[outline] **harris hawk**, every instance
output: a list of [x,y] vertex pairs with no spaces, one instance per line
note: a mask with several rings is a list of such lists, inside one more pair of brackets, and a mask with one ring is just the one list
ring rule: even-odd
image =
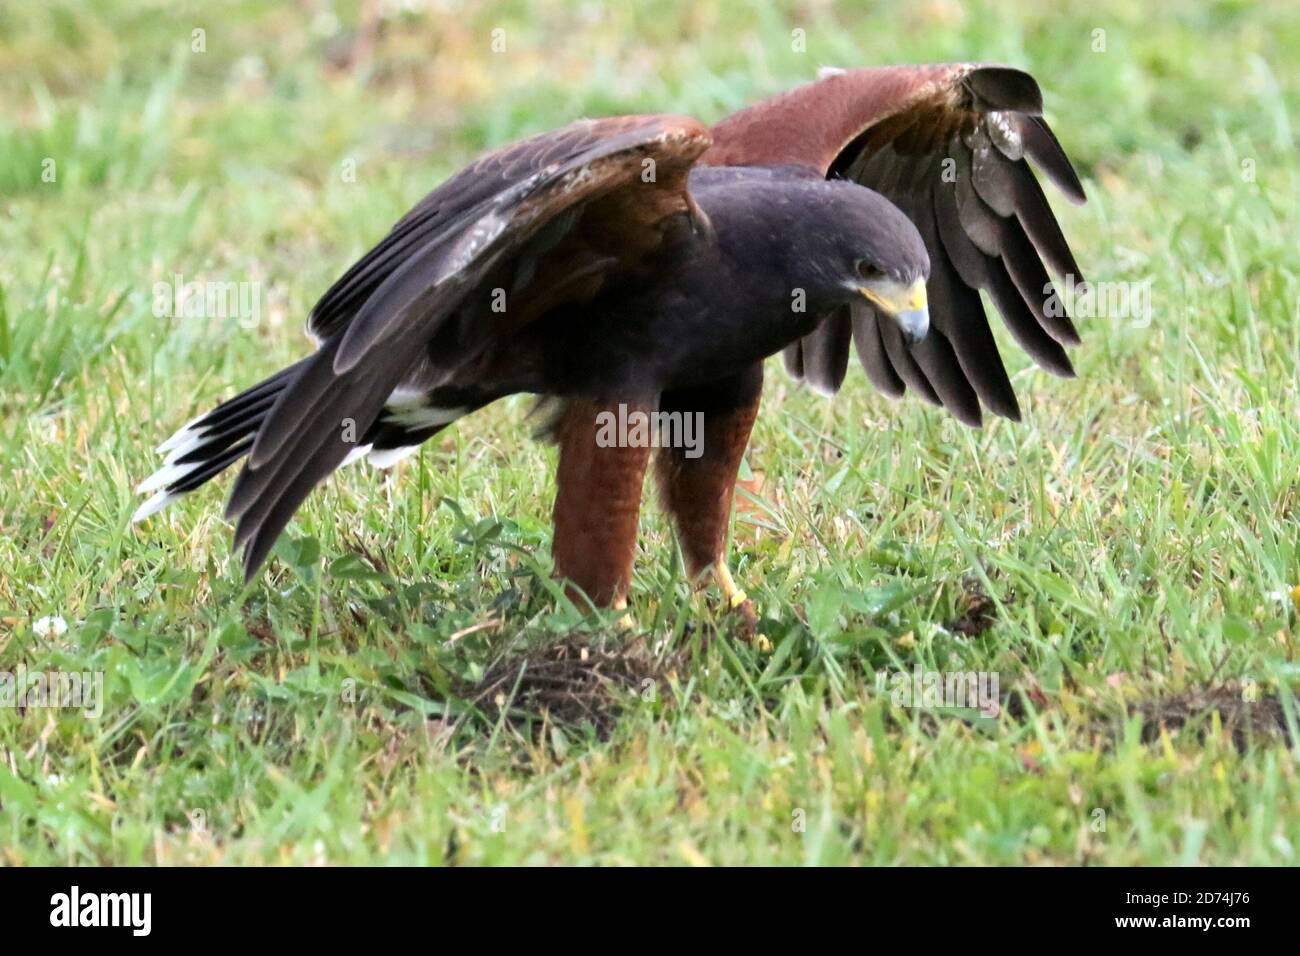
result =
[[[1074,374],[1064,348],[1080,340],[1046,272],[1083,279],[1027,158],[1075,202],[1085,201],[1080,181],[1042,115],[1041,93],[1029,74],[1006,67],[954,64],[841,70],[729,116],[710,129],[689,117],[658,115],[585,120],[490,152],[437,187],[324,293],[307,320],[317,351],[189,423],[159,448],[167,460],[138,490],[152,495],[133,516],[139,521],[246,457],[227,506],[250,579],[311,489],[341,465],[361,457],[386,468],[453,422],[509,394],[534,393],[560,406],[549,433],[559,445],[553,563],[573,594],[601,607],[622,607],[630,581],[645,474],[651,462],[693,583],[711,574],[727,601],[752,624],[753,609],[730,575],[724,553],[735,482],[759,405],[765,358],[782,351],[788,372],[824,393],[837,392],[846,375],[851,343],[871,383],[892,398],[911,390],[975,427],[985,411],[1018,421],[1019,407],[980,300],[983,290],[1033,361],[1058,376]],[[601,441],[602,414],[615,409],[703,415],[699,450]]]

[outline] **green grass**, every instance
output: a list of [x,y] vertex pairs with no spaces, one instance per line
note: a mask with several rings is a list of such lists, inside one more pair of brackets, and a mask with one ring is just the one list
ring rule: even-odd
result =
[[[1300,561],[1300,269],[1296,119],[1300,114],[1300,23],[1282,2],[914,3],[857,4],[627,3],[596,17],[587,3],[420,4],[388,21],[371,54],[343,67],[360,4],[314,18],[292,5],[46,1],[0,9],[0,669],[104,671],[105,712],[0,708],[0,860],[13,864],[126,863],[1295,863],[1300,841],[1300,765],[1285,732],[1238,735],[1202,699],[1217,687],[1238,718],[1295,732]],[[418,197],[484,148],[585,115],[670,110],[708,119],[812,76],[818,66],[969,59],[1004,61],[1033,71],[1092,200],[1085,208],[1053,200],[1090,280],[1152,281],[1153,323],[1084,318],[1074,382],[1037,373],[999,330],[1026,419],[972,431],[914,400],[889,404],[856,372],[834,403],[793,388],[775,361],[747,464],[763,480],[738,513],[733,567],[760,610],[770,649],[732,640],[729,621],[688,593],[662,513],[647,506],[631,603],[642,630],[684,656],[623,705],[608,736],[552,718],[539,735],[451,693],[505,653],[540,652],[576,631],[620,647],[612,622],[586,621],[557,599],[548,576],[551,449],[530,441],[522,400],[473,416],[391,478],[360,467],[335,476],[300,512],[269,571],[244,589],[220,512],[227,479],[133,529],[134,483],[154,469],[153,447],[191,416],[303,354],[302,320],[318,294]],[[996,672],[1009,705],[998,719],[898,707],[875,675],[914,668]],[[154,317],[153,286],[173,277],[262,283],[262,322]],[[972,636],[952,626],[983,594],[992,605]],[[1184,708],[1188,721],[1144,719],[1156,700]],[[68,621],[64,635],[34,627],[49,614]],[[807,53],[790,50],[794,28],[807,31]],[[495,27],[506,29],[507,52],[489,48]]]

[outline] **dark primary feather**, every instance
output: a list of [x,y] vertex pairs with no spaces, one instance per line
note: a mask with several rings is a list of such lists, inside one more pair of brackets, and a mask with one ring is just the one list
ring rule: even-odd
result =
[[1042,95],[1037,84],[1029,74],[1014,68],[995,66],[982,66],[971,70],[964,77],[963,84],[971,95],[971,107],[978,112],[988,112],[992,110],[1011,110],[1036,116],[1042,112]]
[[886,354],[892,366],[902,381],[926,401],[937,406],[942,405],[941,399],[918,362],[916,356],[903,339],[902,333],[894,323],[887,321],[880,323],[878,327]]
[[[897,399],[904,395],[906,386],[894,368],[886,353],[879,326],[881,319],[870,304],[864,303],[851,305],[852,337],[860,361],[870,381],[887,396]],[[796,343],[787,350],[787,356],[792,351],[797,355],[801,355],[800,344]]]
[[[977,289],[963,282],[947,255],[931,257],[931,272],[927,287],[932,322],[935,328],[949,339],[963,373],[984,406],[997,415],[1019,422],[1021,414],[1013,388],[1000,356]],[[932,208],[918,214],[917,223],[928,249],[942,248],[934,212]]]
[[1040,116],[1018,117],[1025,152],[1074,204],[1086,203],[1086,196],[1077,174],[1054,133]]
[[839,390],[847,371],[851,330],[851,325],[848,307],[837,310],[821,322],[814,332],[802,339],[802,375],[810,385],[828,394],[833,394]]

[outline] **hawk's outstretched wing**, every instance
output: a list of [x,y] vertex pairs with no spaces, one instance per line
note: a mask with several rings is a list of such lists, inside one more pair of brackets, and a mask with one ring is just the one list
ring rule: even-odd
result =
[[1077,174],[1041,115],[1041,93],[1030,75],[1009,68],[971,64],[863,69],[837,73],[734,114],[714,127],[714,145],[700,162],[718,165],[803,165],[824,175],[849,177],[885,195],[913,220],[925,241],[932,264],[927,287],[932,330],[924,342],[909,348],[893,323],[881,321],[866,303],[830,316],[814,332],[786,350],[785,361],[790,372],[824,391],[837,391],[847,370],[850,338],[871,381],[889,396],[900,397],[908,386],[972,426],[982,422],[981,405],[1002,416],[1019,419],[1019,407],[987,321],[978,291],[986,291],[1017,341],[1040,366],[1062,377],[1074,374],[1063,346],[1080,341],[1043,264],[1080,285],[1083,277],[1026,158],[1033,161],[1075,203],[1085,199]]

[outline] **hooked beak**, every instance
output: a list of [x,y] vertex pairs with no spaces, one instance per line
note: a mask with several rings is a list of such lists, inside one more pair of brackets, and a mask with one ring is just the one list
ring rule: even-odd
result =
[[926,337],[929,327],[929,319],[925,279],[918,279],[909,286],[890,280],[882,280],[860,287],[859,291],[878,308],[891,317],[902,332],[909,345],[915,345]]

